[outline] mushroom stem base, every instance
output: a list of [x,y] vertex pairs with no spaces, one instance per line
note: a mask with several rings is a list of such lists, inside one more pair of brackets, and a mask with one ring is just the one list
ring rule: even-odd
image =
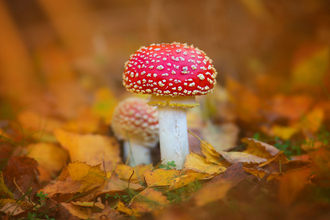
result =
[[189,153],[189,149],[187,128],[186,109],[167,106],[158,106],[159,126],[160,145],[161,151],[161,157],[162,163],[167,164],[167,162],[174,161],[176,165],[176,169],[182,169],[186,157]]
[[[129,156],[129,160],[128,165],[133,167],[137,165],[144,164],[148,164],[152,163],[151,153],[150,148],[147,147],[133,142],[129,142],[125,141],[124,144],[124,160],[126,161]],[[131,154],[130,152],[131,150]]]

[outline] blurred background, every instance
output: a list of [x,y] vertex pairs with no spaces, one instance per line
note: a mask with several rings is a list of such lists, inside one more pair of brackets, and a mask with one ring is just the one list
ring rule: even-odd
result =
[[[330,2],[326,0],[272,1],[268,0],[153,0],[101,0],[97,1],[59,0],[55,1],[39,0],[0,0],[0,110],[2,118],[9,118],[26,107],[40,114],[66,120],[72,120],[98,97],[106,96],[118,100],[129,95],[122,85],[123,65],[140,46],[146,46],[152,43],[169,43],[174,41],[191,44],[205,51],[213,61],[218,73],[218,88],[227,86],[228,78],[233,79],[246,87],[250,91],[265,100],[280,92],[287,94],[306,94],[314,98],[323,98],[327,96],[326,89],[330,87],[329,64],[330,24]],[[236,104],[251,100],[239,100],[240,91],[236,95]],[[110,89],[110,93],[96,93],[102,88]],[[215,97],[223,94],[215,89]],[[233,85],[228,90],[233,93]]]

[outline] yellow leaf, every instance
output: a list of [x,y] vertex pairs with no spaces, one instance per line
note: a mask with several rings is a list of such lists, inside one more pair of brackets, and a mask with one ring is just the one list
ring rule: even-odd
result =
[[75,202],[71,202],[71,204],[76,205],[82,207],[92,208],[96,207],[100,209],[104,209],[105,206],[100,201],[96,202],[83,202],[77,201]]
[[80,181],[83,183],[82,184],[79,191],[84,192],[96,187],[100,186],[104,183],[106,178],[104,172],[100,170],[100,165],[92,166],[85,164],[87,163],[77,161],[68,165],[68,170],[71,177],[73,181]]
[[192,170],[201,173],[214,174],[218,174],[223,173],[226,169],[226,167],[207,162],[205,158],[195,153],[191,152],[186,158],[183,169],[183,171]]
[[105,186],[100,194],[106,193],[111,194],[113,194],[117,192],[125,192],[128,188],[134,190],[143,190],[144,188],[143,186],[138,183],[130,183],[124,180],[119,179],[117,174],[116,173],[112,173],[110,178],[107,182]]
[[0,198],[7,198],[14,199],[13,195],[9,190],[5,184],[4,182],[3,175],[3,174],[0,170]]
[[320,85],[322,82],[324,76],[327,72],[329,65],[329,45],[305,45],[299,50],[297,55],[303,54],[305,56],[300,58],[298,56],[294,66],[293,64],[292,76],[293,84],[302,85]]
[[222,152],[219,152],[224,158],[227,161],[232,164],[237,163],[248,163],[259,164],[267,161],[267,159],[261,158],[257,156],[255,156],[251,154],[240,152],[226,152],[220,151]]
[[259,157],[266,158],[277,155],[280,151],[276,148],[273,146],[263,142],[256,140],[252,138],[244,138],[240,141],[247,144],[247,150],[244,151],[244,153],[252,154]]
[[105,124],[110,125],[112,117],[112,113],[113,113],[115,107],[117,106],[118,102],[115,97],[112,93],[108,88],[102,88],[98,90],[97,90],[95,94],[95,100],[93,106],[93,112],[98,116],[100,116],[103,120]]
[[[246,172],[251,174],[261,179],[266,175],[266,172],[265,171],[253,168],[249,168],[243,167]],[[267,181],[268,181],[274,178],[278,178],[280,173],[278,171],[277,173],[273,173],[269,174],[268,178],[267,176]]]
[[173,181],[173,180],[179,176],[180,176],[181,172],[177,170],[170,170],[156,169],[152,171],[150,170],[146,171],[144,174],[146,181],[149,187],[160,186],[165,186],[170,185]]
[[[146,165],[142,165],[142,164],[135,167],[132,167],[127,165],[121,164],[117,164],[115,168],[115,171],[118,175],[120,179],[127,180],[130,178],[130,181],[134,183],[144,182],[144,173],[149,170],[153,169],[153,168],[152,164]],[[134,171],[134,175],[133,173]]]
[[136,210],[135,209],[133,210],[125,206],[126,205],[122,202],[120,200],[116,208],[117,211],[125,213],[130,216],[139,217],[142,215]]
[[151,188],[148,188],[143,191],[137,195],[133,197],[131,204],[131,208],[136,210],[140,212],[150,212],[159,210],[170,204],[170,203],[164,195],[159,191],[157,191]]
[[316,107],[304,117],[302,119],[299,125],[302,130],[305,131],[314,133],[318,131],[323,121],[324,117],[324,112],[322,108],[318,108]]
[[206,185],[196,192],[194,196],[194,199],[197,206],[202,206],[215,201],[225,198],[229,189],[231,188],[231,184],[225,181],[217,181],[219,182],[214,182],[216,183]]
[[50,175],[54,175],[61,170],[62,170],[69,158],[69,156],[66,150],[55,145],[50,143],[35,143],[37,144],[32,144],[28,146],[28,152],[29,150],[28,156],[35,159],[41,167],[45,168],[48,172]]
[[296,127],[282,126],[277,125],[273,125],[270,131],[271,135],[276,137],[280,137],[281,139],[286,140],[290,139],[293,135],[299,131],[300,130]]
[[63,147],[68,150],[70,157],[72,162],[76,161],[80,161],[85,162],[91,165],[103,164],[103,155],[106,169],[108,171],[112,170],[113,164],[121,161],[119,154],[120,154],[119,146],[115,139],[105,136],[99,135],[95,135],[89,134],[83,135],[67,132],[59,129],[55,131],[55,135],[58,140]]
[[206,179],[214,178],[213,177],[213,175],[201,173],[187,173],[178,177],[173,180],[169,187],[169,190],[171,190],[182,187],[189,184],[199,180]]

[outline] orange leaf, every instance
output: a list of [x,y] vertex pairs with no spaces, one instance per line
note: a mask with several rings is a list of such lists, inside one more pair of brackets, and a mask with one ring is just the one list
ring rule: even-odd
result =
[[244,143],[248,144],[247,148],[248,149],[243,152],[247,153],[252,154],[259,157],[266,158],[277,155],[280,151],[276,148],[273,146],[263,142],[256,140],[252,138],[243,138],[241,141]]
[[289,206],[296,198],[301,190],[305,187],[306,181],[310,175],[310,169],[305,169],[303,170],[293,171],[285,174],[282,178],[279,189],[279,197],[280,203],[284,206]]
[[199,180],[208,179],[213,178],[214,176],[209,174],[199,173],[186,173],[174,179],[171,183],[169,187],[169,190],[171,190],[182,187],[189,184]]
[[[118,175],[120,179],[127,180],[130,178],[130,182],[137,183],[141,182],[140,183],[144,182],[144,175],[146,171],[153,169],[153,168],[152,164],[146,165],[142,165],[142,164],[135,167],[132,167],[127,165],[121,164],[117,164],[115,168],[115,171]],[[134,175],[133,173],[134,171]]]

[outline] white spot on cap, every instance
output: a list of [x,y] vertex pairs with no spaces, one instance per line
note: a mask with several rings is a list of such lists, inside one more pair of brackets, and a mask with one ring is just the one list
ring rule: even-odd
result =
[[161,65],[160,65],[156,67],[158,68],[156,69],[161,70],[165,68]]
[[205,78],[206,77],[202,74],[198,74],[197,76],[200,80],[204,80]]
[[155,77],[157,77],[157,74],[155,73],[152,75]]
[[160,80],[158,83],[160,87],[162,87],[166,85],[164,84],[163,84]]

